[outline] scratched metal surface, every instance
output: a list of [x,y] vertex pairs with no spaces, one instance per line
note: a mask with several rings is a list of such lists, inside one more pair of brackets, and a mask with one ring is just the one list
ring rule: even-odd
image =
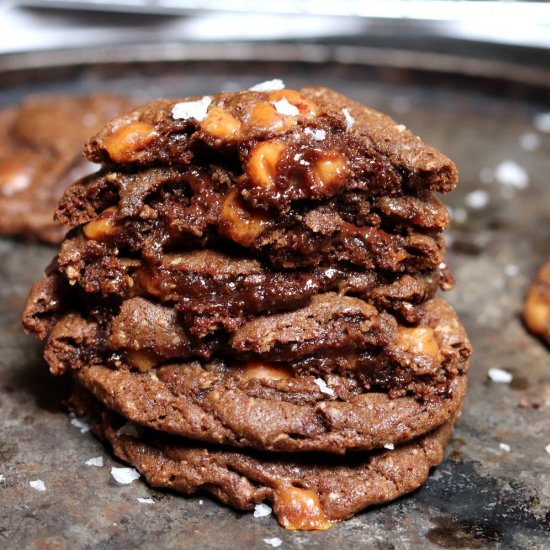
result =
[[[70,549],[75,548],[268,548],[263,538],[280,537],[283,548],[550,548],[550,455],[544,449],[550,442],[550,351],[525,331],[518,316],[529,280],[550,249],[550,134],[535,130],[534,117],[550,110],[548,90],[490,78],[483,79],[382,66],[366,61],[361,64],[282,62],[188,62],[63,66],[46,70],[4,71],[0,76],[0,105],[16,102],[28,93],[87,93],[104,90],[141,94],[145,97],[189,95],[243,87],[280,75],[292,86],[323,83],[389,113],[457,161],[461,174],[460,188],[444,200],[454,209],[456,219],[449,234],[449,261],[458,280],[458,288],[447,295],[468,329],[475,349],[465,409],[443,463],[420,490],[389,505],[370,509],[324,533],[286,532],[270,517],[260,519],[222,507],[205,495],[186,497],[149,488],[141,480],[122,487],[110,477],[110,467],[119,464],[97,440],[73,426],[60,404],[65,388],[63,381],[50,377],[41,359],[39,344],[19,330],[19,315],[28,289],[54,255],[54,248],[0,239],[0,491],[0,548]],[[530,182],[521,190],[493,179],[498,164],[512,160],[525,170]],[[486,379],[489,367],[505,368],[515,375],[512,384],[497,384]],[[86,459],[104,456],[104,467],[85,466]],[[46,490],[39,493],[28,484],[35,479],[43,480]],[[473,208],[468,194],[479,189],[477,207]],[[139,504],[137,497],[152,497],[155,504]]]

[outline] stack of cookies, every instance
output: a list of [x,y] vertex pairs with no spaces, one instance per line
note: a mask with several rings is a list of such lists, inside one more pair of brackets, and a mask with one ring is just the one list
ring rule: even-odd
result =
[[74,405],[94,418],[96,432],[111,444],[117,456],[135,467],[154,487],[169,487],[187,494],[204,489],[231,506],[244,510],[269,500],[280,523],[290,529],[324,529],[370,505],[386,502],[418,487],[439,461],[464,399],[470,345],[451,307],[434,293],[453,284],[445,266],[443,232],[448,222],[447,212],[435,194],[453,190],[457,180],[455,164],[388,117],[324,88],[289,90],[275,80],[246,91],[179,100],[157,100],[111,122],[86,145],[86,158],[103,166],[102,170],[71,185],[60,202],[57,219],[71,228],[45,279],[34,284],[24,314],[25,329],[46,340],[45,357],[54,375],[69,371],[82,391]]

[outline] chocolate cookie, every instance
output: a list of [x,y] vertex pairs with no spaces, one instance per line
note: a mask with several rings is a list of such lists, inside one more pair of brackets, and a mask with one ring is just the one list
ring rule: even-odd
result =
[[59,199],[67,187],[77,179],[95,170],[97,166],[86,160],[81,151],[88,136],[97,131],[110,119],[131,109],[136,103],[124,98],[98,95],[90,97],[38,97],[26,100],[19,106],[7,108],[0,112],[0,234],[17,235],[49,242],[59,242],[67,230],[53,220],[53,216]]
[[88,410],[80,408],[81,412],[93,410],[95,433],[102,439],[108,441],[117,457],[135,467],[153,487],[170,488],[188,495],[204,489],[224,503],[241,510],[250,510],[258,503],[269,501],[280,524],[286,528],[303,530],[326,529],[369,506],[388,502],[416,489],[425,481],[431,468],[442,461],[445,446],[451,434],[458,411],[440,427],[418,438],[389,450],[355,453],[341,457],[329,457],[316,454],[272,454],[244,451],[212,446],[205,447],[188,440],[169,436],[150,430],[138,430],[125,424],[124,419],[110,411],[100,409],[95,402]]
[[527,294],[524,306],[523,315],[524,320],[527,327],[531,332],[541,337],[550,345],[550,258],[541,267]]

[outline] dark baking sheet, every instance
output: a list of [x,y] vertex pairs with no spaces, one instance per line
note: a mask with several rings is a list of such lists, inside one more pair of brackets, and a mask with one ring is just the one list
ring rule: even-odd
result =
[[[54,248],[0,239],[0,347],[0,547],[52,549],[87,548],[270,548],[262,539],[279,537],[283,548],[550,548],[550,454],[544,450],[550,443],[550,350],[524,331],[519,315],[527,283],[550,250],[550,134],[536,131],[533,117],[550,110],[550,75],[539,69],[526,75],[521,67],[499,64],[491,66],[430,55],[346,49],[272,47],[264,51],[246,46],[190,48],[164,46],[142,51],[63,52],[0,59],[0,105],[14,103],[29,93],[89,93],[101,90],[139,94],[145,98],[192,95],[246,87],[268,78],[283,77],[289,87],[322,83],[387,112],[457,161],[461,175],[460,189],[444,199],[466,223],[454,223],[449,235],[449,262],[458,280],[458,288],[446,295],[466,325],[475,348],[469,396],[443,465],[435,469],[423,488],[389,505],[372,509],[326,532],[286,532],[271,517],[260,519],[222,507],[203,494],[189,498],[149,488],[141,480],[122,487],[110,477],[110,466],[121,465],[90,435],[73,426],[59,404],[65,384],[50,377],[40,357],[40,346],[19,329],[19,316],[27,291],[54,254]],[[500,183],[485,183],[500,163],[512,160],[528,173],[529,185],[522,189]],[[505,368],[515,375],[512,384],[497,384],[486,379],[489,367]],[[478,209],[467,207],[467,194],[478,189],[489,193],[486,207]],[[520,146],[525,133],[536,133],[540,145],[533,151]],[[86,459],[104,456],[103,468],[85,466]],[[47,490],[39,493],[28,485],[34,479],[42,479]],[[137,497],[152,497],[155,504],[139,504]],[[270,61],[257,61],[269,53]]]

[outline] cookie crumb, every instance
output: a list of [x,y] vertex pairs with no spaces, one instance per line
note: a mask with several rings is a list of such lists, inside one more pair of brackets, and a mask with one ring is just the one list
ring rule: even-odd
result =
[[276,91],[281,90],[285,88],[284,82],[280,79],[273,79],[271,80],[262,82],[255,85],[248,89],[251,91],[259,92]]
[[498,368],[491,368],[488,372],[488,376],[493,382],[504,383],[510,383],[513,378],[512,374],[502,369]]
[[353,126],[355,122],[355,120],[351,114],[350,113],[348,108],[344,108],[343,107],[342,112],[345,118],[346,126],[346,130],[350,130]]
[[290,104],[286,98],[281,99],[272,103],[278,113],[284,115],[291,116],[295,116],[299,115],[299,110],[295,105]]
[[172,110],[172,116],[175,120],[182,119],[190,119],[192,118],[198,121],[201,121],[205,119],[207,115],[208,108],[212,100],[209,96],[204,96],[201,100],[188,102],[182,102],[175,104]]
[[91,458],[85,462],[86,465],[91,466],[99,467],[103,467],[104,463],[102,455],[97,457]]
[[500,443],[499,445],[500,449],[504,450],[506,452],[510,452],[511,449],[509,445],[504,443]]
[[29,481],[29,485],[34,489],[38,491],[43,492],[47,490],[43,481],[39,479],[35,480]]
[[141,476],[134,468],[122,467],[123,468],[111,467],[111,473],[112,477],[120,484],[127,485],[125,484],[130,484]]
[[139,503],[144,504],[154,504],[154,500],[151,498],[144,498],[138,497],[137,500]]
[[256,504],[254,511],[254,515],[253,513],[254,518],[259,518],[269,516],[272,512],[272,511],[271,507],[265,504],[261,503],[260,504]]
[[321,392],[322,393],[333,396],[334,395],[334,391],[332,388],[328,387],[324,380],[320,378],[316,378],[315,380],[314,378],[314,383],[318,386]]
[[272,537],[274,538],[267,538],[263,539],[264,543],[271,546],[275,548],[279,547],[282,543],[282,541],[281,539],[277,537]]

